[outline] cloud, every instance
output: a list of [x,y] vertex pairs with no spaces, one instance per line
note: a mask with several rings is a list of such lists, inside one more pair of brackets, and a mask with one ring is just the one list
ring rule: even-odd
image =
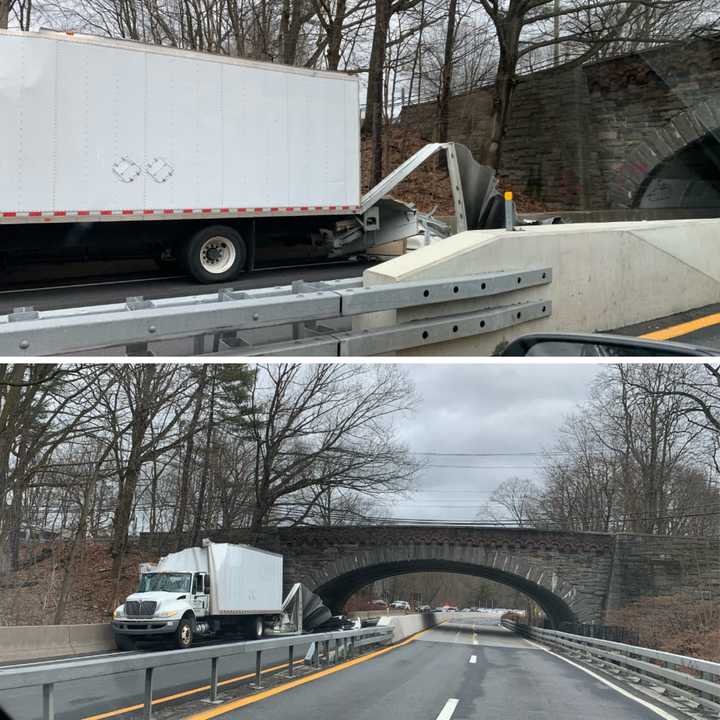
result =
[[417,412],[398,426],[399,437],[417,456],[435,467],[427,467],[418,475],[417,492],[410,497],[397,502],[389,511],[395,517],[442,520],[473,520],[480,505],[488,500],[495,487],[508,477],[519,476],[538,479],[538,457],[517,455],[478,457],[425,455],[430,452],[461,452],[518,453],[544,450],[552,446],[565,416],[586,398],[592,381],[602,369],[601,365],[571,364],[448,364],[416,364],[404,366],[405,373],[414,382],[419,400]]

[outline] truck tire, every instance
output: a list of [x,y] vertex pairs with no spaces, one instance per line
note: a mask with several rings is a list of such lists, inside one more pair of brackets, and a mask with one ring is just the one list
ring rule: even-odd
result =
[[245,266],[247,257],[247,249],[244,241],[239,233],[232,228],[220,225],[215,225],[201,229],[191,237],[182,250],[182,259],[186,269],[193,278],[202,283],[224,282],[235,278]]
[[118,650],[123,651],[132,651],[136,650],[136,645],[135,640],[127,636],[117,633],[113,634],[115,644]]
[[183,617],[180,621],[177,628],[175,636],[175,646],[179,649],[187,649],[192,645],[194,633],[193,628],[193,623],[191,617]]

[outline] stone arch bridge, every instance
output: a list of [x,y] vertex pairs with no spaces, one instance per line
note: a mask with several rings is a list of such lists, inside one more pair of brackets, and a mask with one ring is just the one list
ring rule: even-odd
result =
[[[720,36],[702,38],[578,66],[561,66],[519,77],[516,87],[499,170],[512,188],[555,209],[600,209],[617,208],[711,210],[720,208]],[[449,139],[466,144],[477,154],[488,131],[492,97],[491,88],[485,87],[450,98]],[[433,138],[436,109],[434,101],[403,107],[400,123],[420,130],[424,137]]]
[[[555,625],[565,621],[602,622],[606,611],[647,596],[687,593],[692,597],[720,598],[720,548],[718,538],[677,538],[642,535],[620,535],[504,528],[417,526],[342,526],[326,527],[276,528],[254,538],[245,530],[210,531],[206,535],[216,542],[245,542],[284,555],[285,588],[299,580],[318,593],[334,612],[341,612],[346,601],[355,592],[379,579],[413,572],[440,571],[484,577],[515,588],[536,601]],[[162,536],[144,535],[141,542],[162,552]]]

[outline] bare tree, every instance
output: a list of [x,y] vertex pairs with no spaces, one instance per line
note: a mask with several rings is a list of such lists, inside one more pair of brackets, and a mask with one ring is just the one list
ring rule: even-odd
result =
[[531,480],[518,478],[511,478],[500,483],[491,496],[491,501],[500,506],[508,513],[511,519],[521,527],[528,524],[531,518],[538,499],[538,488]]
[[366,367],[330,365],[305,366],[297,365],[264,366],[250,400],[251,420],[247,435],[254,448],[254,464],[251,476],[254,492],[251,528],[256,531],[271,523],[303,523],[328,489],[337,488],[380,495],[405,489],[414,475],[415,465],[404,448],[393,440],[392,419],[411,408],[412,390],[407,379],[393,366],[372,366]]
[[[545,462],[545,483],[538,503],[535,524],[565,529],[634,532],[661,534],[712,534],[720,525],[720,493],[716,479],[717,468],[712,461],[713,433],[704,421],[705,415],[698,408],[712,404],[698,366],[660,365],[617,365],[607,370],[593,386],[590,401],[566,421],[561,439]],[[694,383],[694,393],[684,392],[685,383]]]
[[[687,37],[690,28],[683,22],[676,22],[672,18],[681,16],[688,21],[687,6],[696,0],[562,0],[476,0],[492,22],[496,34],[498,53],[489,135],[483,139],[484,153],[481,161],[495,168],[500,168],[503,141],[509,121],[513,93],[518,81],[518,67],[534,55],[557,46],[562,47],[567,62],[579,64],[611,47],[647,47],[654,44],[681,40]],[[697,0],[695,8],[708,8],[706,0]],[[697,20],[703,16],[703,10],[692,15]],[[661,17],[663,22],[650,22]]]

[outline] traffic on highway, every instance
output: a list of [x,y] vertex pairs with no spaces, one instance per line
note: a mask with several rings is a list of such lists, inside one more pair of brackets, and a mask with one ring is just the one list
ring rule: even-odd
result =
[[[84,665],[100,668],[111,656],[117,661],[118,671],[97,670],[102,676],[67,680],[54,686],[50,714],[37,687],[0,691],[5,711],[15,719],[50,717],[60,720],[144,717],[208,720],[212,718],[283,718],[316,715],[329,720],[336,717],[379,718],[391,708],[394,716],[435,720],[536,717],[557,720],[606,717],[608,712],[620,720],[701,717],[692,713],[693,705],[659,692],[659,688],[638,690],[626,675],[610,672],[610,666],[591,664],[547,645],[525,639],[501,624],[503,611],[461,612],[451,609],[429,622],[428,627],[390,644],[380,636],[350,650],[350,641],[359,642],[352,632],[324,655],[310,635],[296,638],[294,659],[307,654],[309,661],[291,667],[285,650],[263,650],[261,660],[251,654],[231,656],[231,662],[222,662],[208,685],[200,680],[207,674],[207,660],[182,659],[176,650],[165,657],[169,665],[163,667],[161,658],[152,677],[152,699],[149,707],[144,672],[123,670],[136,653],[87,656]],[[51,662],[17,663],[5,668],[37,679],[27,684],[51,678]],[[185,652],[201,652],[206,658],[214,653],[212,646]],[[83,658],[76,657],[77,674],[83,676]],[[57,660],[54,665],[60,670],[67,660]],[[6,679],[0,670],[0,687]],[[226,650],[228,646],[219,646],[215,652]]]

